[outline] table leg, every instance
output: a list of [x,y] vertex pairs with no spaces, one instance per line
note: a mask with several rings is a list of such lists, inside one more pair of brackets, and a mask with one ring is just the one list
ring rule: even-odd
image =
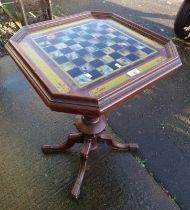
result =
[[105,132],[102,132],[99,136],[100,141],[106,142],[107,144],[108,145],[112,147],[113,149],[120,150],[135,151],[139,148],[138,144],[132,143],[126,144],[120,143],[114,139],[112,135],[104,131]]
[[75,143],[79,143],[83,141],[82,140],[83,135],[81,133],[77,133],[75,134],[70,134],[68,137],[68,138],[65,143],[61,144],[55,144],[51,145],[47,144],[43,145],[41,149],[42,149],[43,153],[47,154],[50,153],[54,153],[63,152],[68,149],[72,147]]
[[80,190],[84,176],[86,170],[87,162],[88,155],[91,147],[91,141],[87,141],[89,140],[85,141],[84,142],[81,149],[80,156],[80,166],[78,174],[74,185],[71,193],[73,197],[73,198],[78,199],[80,192]]

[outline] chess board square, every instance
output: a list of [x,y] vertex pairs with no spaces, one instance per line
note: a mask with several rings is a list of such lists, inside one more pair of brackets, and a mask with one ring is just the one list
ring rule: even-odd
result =
[[55,58],[55,60],[58,64],[62,64],[68,62],[68,59],[64,56],[60,56],[62,57]]
[[130,63],[132,61],[128,59],[129,58],[124,57],[122,58],[117,59],[117,63],[118,62],[123,65],[126,65]]
[[118,59],[122,57],[121,54],[120,54],[116,52],[112,53],[108,56],[110,56],[115,59]]
[[79,57],[77,53],[75,52],[70,52],[72,53],[65,54],[65,58],[66,56],[69,60],[73,60],[78,58]]
[[57,50],[56,51],[52,51],[48,53],[54,58],[57,58],[63,56],[63,53],[61,51]]
[[144,48],[145,46],[139,43],[135,43],[134,46],[138,49],[140,50]]
[[94,39],[89,40],[88,39],[89,43],[94,44],[98,44],[99,42],[100,41],[96,38],[92,38]]
[[102,74],[98,71],[96,70],[94,70],[90,72],[90,75],[93,77],[91,79],[93,80],[102,76]]
[[80,32],[81,31],[81,27],[77,26],[77,27],[71,29],[75,32]]
[[121,32],[117,31],[114,31],[112,34],[116,35],[117,37],[121,36]]
[[93,55],[99,58],[100,57],[105,56],[105,53],[99,50],[100,51],[93,52]]
[[82,49],[84,48],[79,44],[73,44],[75,45],[71,45],[70,48],[75,51]]
[[81,85],[83,85],[92,81],[90,77],[88,75],[84,74],[83,74],[81,75],[80,75],[76,77],[75,78],[76,81]]
[[100,25],[101,28],[106,29],[110,27],[111,26],[105,25],[107,24],[104,24]]
[[137,41],[131,38],[129,38],[128,41],[132,46],[134,44],[137,43]]
[[140,58],[136,55],[134,54],[130,54],[125,57],[132,61],[138,60]]
[[57,32],[56,35],[56,37],[63,37],[65,35],[64,32]]
[[102,43],[99,43],[95,45],[98,49],[106,48],[107,47],[106,44]]
[[152,49],[145,47],[147,48],[143,48],[142,51],[148,54],[152,53],[154,51]]
[[114,61],[114,59],[108,55],[106,55],[102,57],[101,60],[106,63],[110,63],[110,62]]
[[98,39],[102,42],[105,42],[107,39],[108,38],[104,36],[100,36]]
[[69,36],[63,35],[65,36],[60,37],[59,39],[63,42],[69,41],[70,40]]
[[87,53],[88,55],[88,51],[84,49],[82,49],[77,51],[76,51],[78,55],[82,57],[86,55]]
[[79,43],[87,41],[82,37],[78,37],[78,34],[76,38],[74,38],[74,42]]
[[46,37],[39,37],[41,38],[37,38],[34,40],[38,43],[45,42],[47,40]]
[[107,54],[108,55],[114,52],[114,51],[111,47],[107,47],[102,50],[105,54]]
[[116,43],[112,40],[108,40],[105,42],[106,46],[110,47]]
[[108,34],[107,35],[108,38],[113,38],[111,39],[116,38],[116,37],[117,36],[112,33]]
[[114,42],[118,43],[122,41],[120,37],[114,37],[113,40]]
[[89,40],[93,39],[93,36],[92,36],[88,34],[89,35],[84,35],[83,38],[87,40]]
[[67,71],[72,69],[75,68],[75,65],[72,63],[68,61],[68,62],[62,64],[64,70]]
[[81,70],[86,73],[87,72],[89,72],[93,70],[94,68],[88,63],[85,64],[81,66],[80,67]]
[[77,32],[78,35],[83,36],[88,35],[88,32],[86,31],[82,31],[84,30]]
[[114,70],[118,69],[117,65],[118,63],[117,64],[114,60],[113,62],[107,64],[108,66]]
[[51,42],[47,41],[43,41],[45,42],[40,42],[39,45],[44,48],[47,47],[51,46],[52,45]]
[[81,45],[81,46],[85,48],[86,47],[90,47],[92,44],[90,42],[86,41],[79,44]]
[[101,66],[105,64],[101,61],[99,60],[93,60],[95,61],[91,61],[90,64],[96,68]]
[[77,59],[72,60],[73,63],[78,66],[84,65],[86,62],[85,60],[81,58],[77,58]]
[[92,53],[98,50],[99,49],[95,46],[90,46],[85,48],[90,52],[91,53]]
[[103,75],[109,74],[110,73],[114,70],[107,65],[103,65],[97,68],[97,70]]
[[65,54],[73,52],[69,47],[65,48],[64,48],[60,50],[63,54]]
[[131,52],[127,50],[124,48],[120,50],[117,52],[123,56],[125,56],[131,53]]
[[117,51],[121,49],[121,46],[119,44],[115,44],[110,47],[115,51]]
[[67,47],[67,45],[62,42],[58,43],[53,46],[58,49],[62,49]]
[[76,44],[73,40],[69,40],[64,43],[68,46],[75,45]]
[[95,60],[96,58],[91,54],[87,54],[83,56],[83,58],[86,62],[90,62]]
[[139,50],[135,52],[136,55],[140,57],[142,57],[147,56],[147,55],[144,51],[140,50]]
[[44,50],[49,53],[50,52],[58,50],[54,47],[52,46],[51,46],[47,47],[45,47]]
[[72,69],[68,71],[67,71],[72,77],[76,77],[82,74],[81,70],[79,68],[75,68],[73,69]]
[[131,52],[133,52],[137,51],[137,48],[133,46],[128,46],[127,49],[128,50]]

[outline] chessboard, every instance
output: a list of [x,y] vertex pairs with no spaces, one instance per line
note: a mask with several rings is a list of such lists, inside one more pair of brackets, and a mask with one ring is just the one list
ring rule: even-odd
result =
[[[39,52],[49,62],[56,67],[57,71],[65,76],[79,88],[83,88],[92,84],[103,81],[104,78],[110,77],[123,72],[129,72],[128,76],[134,76],[140,72],[135,66],[150,59],[160,52],[152,45],[130,34],[103,20],[91,20],[86,23],[80,24],[41,34],[32,38],[33,43]],[[129,70],[134,69],[133,72]]]

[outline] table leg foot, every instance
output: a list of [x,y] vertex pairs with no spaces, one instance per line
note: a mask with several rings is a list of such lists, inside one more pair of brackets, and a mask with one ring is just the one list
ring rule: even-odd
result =
[[84,176],[86,169],[88,155],[91,147],[91,141],[84,141],[84,142],[81,149],[80,158],[80,166],[78,174],[74,185],[71,193],[73,198],[76,199],[78,199],[79,198],[80,190]]
[[75,143],[79,143],[82,142],[82,135],[81,133],[78,133],[74,134],[70,134],[68,137],[68,138],[65,143],[61,144],[55,144],[51,145],[47,144],[43,145],[42,146],[41,148],[43,153],[47,154],[52,153],[56,153],[63,152],[68,149],[72,147]]
[[100,141],[105,141],[107,144],[108,145],[112,147],[113,149],[123,151],[121,150],[126,151],[136,151],[138,148],[139,150],[139,148],[138,144],[132,143],[125,144],[121,143],[120,143],[113,138],[112,135],[106,132],[104,132],[99,135]]

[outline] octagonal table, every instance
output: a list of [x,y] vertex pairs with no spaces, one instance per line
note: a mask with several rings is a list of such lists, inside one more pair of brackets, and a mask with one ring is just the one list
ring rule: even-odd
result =
[[26,26],[19,30],[10,40],[6,45],[7,50],[26,77],[48,107],[54,111],[77,114],[75,125],[79,132],[74,134],[69,135],[67,141],[62,144],[57,145],[43,145],[41,150],[45,153],[63,152],[77,143],[82,143],[82,148],[80,154],[81,161],[79,171],[72,192],[73,198],[78,198],[86,167],[89,151],[96,149],[98,143],[106,143],[114,149],[131,151],[135,151],[139,146],[136,144],[122,144],[116,141],[110,134],[105,131],[106,123],[105,113],[113,109],[144,89],[172,73],[181,63],[174,45],[171,41],[115,14],[103,12],[87,12],[75,15]]

